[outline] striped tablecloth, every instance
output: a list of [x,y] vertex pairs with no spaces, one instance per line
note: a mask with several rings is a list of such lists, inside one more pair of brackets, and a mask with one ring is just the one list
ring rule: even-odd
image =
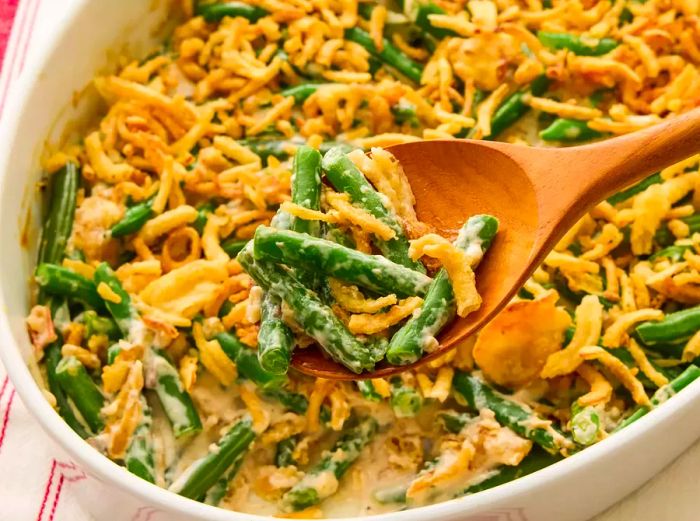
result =
[[[84,476],[83,472],[68,462],[56,457],[52,444],[24,407],[0,363],[0,470],[0,521],[88,521],[92,519],[79,505],[71,495],[71,490],[79,485]],[[697,492],[697,484],[700,471],[700,442],[644,487],[599,517],[594,521],[700,521],[700,497]],[[31,59],[32,45],[52,30],[63,15],[66,4],[75,0],[0,0],[0,64],[2,71],[0,78],[0,120],[10,86],[21,73],[27,60]]]

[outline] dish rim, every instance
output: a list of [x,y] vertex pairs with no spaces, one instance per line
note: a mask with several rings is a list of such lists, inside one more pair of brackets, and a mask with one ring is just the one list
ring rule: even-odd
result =
[[[0,287],[0,358],[25,407],[46,433],[52,439],[76,462],[98,479],[166,512],[177,512],[197,519],[217,521],[270,521],[276,518],[227,510],[194,501],[142,480],[94,449],[75,433],[49,404],[27,366],[12,332],[8,315],[4,287]],[[476,494],[403,511],[365,516],[369,519],[379,521],[422,521],[426,519],[449,519],[460,513],[469,515],[505,499],[542,488],[556,480],[562,480],[583,466],[591,467],[610,456],[625,444],[630,443],[655,429],[700,397],[700,381],[695,381],[671,400],[672,406],[667,402],[620,432],[574,455],[529,475]],[[30,61],[9,94],[0,125],[0,143],[8,143],[8,151],[19,138],[18,131],[42,72],[51,59],[53,51],[75,26],[77,18],[91,0],[76,0],[67,6],[60,23],[35,51],[35,58]],[[0,156],[0,194],[4,192],[12,177],[9,153]],[[0,237],[13,237],[5,229],[18,223],[12,222],[0,225]],[[354,521],[359,517],[332,518],[338,521]]]

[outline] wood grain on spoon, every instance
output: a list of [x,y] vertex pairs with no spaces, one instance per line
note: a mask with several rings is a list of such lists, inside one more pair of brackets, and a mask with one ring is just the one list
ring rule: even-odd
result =
[[414,368],[442,355],[482,327],[504,307],[568,229],[593,206],[623,188],[700,151],[700,107],[650,128],[627,135],[588,145],[566,148],[538,148],[494,142],[465,140],[423,141],[394,146],[389,149],[402,164],[415,195],[417,216],[445,237],[453,238],[463,223],[473,214],[486,213],[496,216],[501,223],[498,235],[476,272],[477,288],[483,299],[481,308],[465,318],[457,318],[439,333],[439,348],[412,365],[392,366],[382,362],[374,372],[357,375],[328,359],[316,348],[296,349],[292,365],[302,372],[324,378],[349,380],[382,377]]

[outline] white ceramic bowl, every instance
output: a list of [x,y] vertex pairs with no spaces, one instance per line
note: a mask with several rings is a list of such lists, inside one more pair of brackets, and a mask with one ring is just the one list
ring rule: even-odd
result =
[[[68,104],[74,94],[87,86],[94,75],[109,65],[110,51],[127,49],[135,55],[143,54],[154,46],[155,30],[164,19],[168,2],[136,0],[83,0],[72,3],[63,23],[22,78],[5,110],[4,125],[0,132],[3,151],[0,161],[0,243],[2,247],[0,282],[0,355],[24,404],[69,459],[85,471],[87,478],[77,490],[86,508],[99,520],[122,521],[193,520],[244,521],[268,518],[225,511],[188,500],[139,479],[98,453],[72,432],[48,404],[28,369],[31,352],[23,320],[29,305],[28,283],[34,267],[35,249],[20,247],[22,229],[28,220],[30,244],[37,244],[39,211],[36,183],[40,176],[39,156],[47,138],[57,139],[70,119],[85,118],[97,108],[96,97],[87,91],[77,106]],[[525,478],[472,496],[414,510],[374,517],[375,521],[501,521],[569,521],[586,520],[641,485],[690,445],[700,434],[700,382],[696,382],[678,396],[622,432],[570,458]]]

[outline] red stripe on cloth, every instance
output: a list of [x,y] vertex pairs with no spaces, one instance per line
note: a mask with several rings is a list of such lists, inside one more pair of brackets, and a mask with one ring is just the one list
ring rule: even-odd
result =
[[54,458],[49,474],[49,475],[45,489],[39,513],[37,517],[37,521],[41,521],[44,512],[48,501],[49,495],[56,469],[57,462]]
[[7,45],[18,6],[19,0],[5,0],[0,3],[0,69],[2,65]]
[[56,511],[59,499],[60,499],[62,489],[65,479],[65,475],[61,474],[58,484],[53,503],[51,511],[49,516],[48,521],[53,521]]
[[13,388],[9,397],[2,422],[2,426],[0,429],[0,448],[1,450],[5,437],[5,436],[9,422],[10,413],[15,395],[16,394]]
[[[3,83],[0,89],[0,116],[1,118],[7,95],[10,89],[10,85],[15,78],[11,77],[16,60],[20,57],[20,47],[30,39],[24,35],[32,30],[34,20],[30,13],[35,13],[35,7],[39,2],[35,0],[26,0],[29,5],[22,12],[22,18],[16,22],[20,24],[14,29],[18,31],[18,34],[12,55],[6,57],[8,61],[3,64],[2,75]],[[27,26],[30,19],[32,25]],[[22,55],[21,59],[24,63],[24,58]],[[25,51],[27,47],[23,47]]]
[[0,398],[1,400],[8,386],[9,379],[8,375],[7,377],[6,375],[0,388]]
[[18,72],[20,72],[23,70],[25,62],[28,52],[28,48],[35,25],[36,19],[37,14],[39,9],[40,1],[35,1],[30,7],[32,10],[29,19],[29,24],[26,37],[22,49],[19,54],[20,62]]

